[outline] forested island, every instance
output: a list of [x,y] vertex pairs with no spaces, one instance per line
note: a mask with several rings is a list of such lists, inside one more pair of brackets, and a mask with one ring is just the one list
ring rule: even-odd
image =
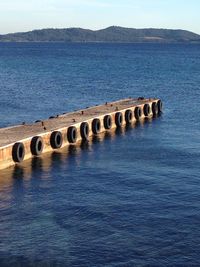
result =
[[161,29],[157,29],[151,28],[143,29],[127,28],[115,26],[112,26],[107,28],[99,30],[93,30],[78,28],[54,29],[55,28],[47,29],[35,30],[27,32],[23,32],[0,35],[0,42],[101,42],[132,43],[147,42],[172,43],[178,43],[182,42],[195,43],[200,43],[200,35],[194,33],[189,31],[183,30]]

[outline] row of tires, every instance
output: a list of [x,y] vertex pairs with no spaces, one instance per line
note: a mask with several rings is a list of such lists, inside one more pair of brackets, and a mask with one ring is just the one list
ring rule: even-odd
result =
[[[130,109],[126,110],[124,118],[122,112],[116,112],[115,117],[115,124],[118,128],[122,126],[125,118],[126,124],[131,123],[134,117],[138,121],[142,115],[142,110],[140,107],[136,107],[134,112]],[[32,138],[30,145],[30,149],[33,156],[38,156],[42,153],[44,146],[44,142],[42,136],[36,136]],[[23,142],[18,142],[13,145],[12,152],[12,157],[14,162],[19,162],[23,161],[25,154],[25,148]],[[162,111],[162,103],[160,99],[157,103],[153,102],[151,108],[149,104],[145,104],[143,108],[143,113],[145,117],[148,117],[151,112],[156,115]],[[53,131],[50,137],[50,144],[53,149],[57,149],[61,147],[63,143],[63,134],[59,131]],[[76,143],[78,135],[77,127],[72,126],[67,129],[67,139],[69,143]],[[86,122],[82,122],[80,126],[80,135],[83,140],[87,140],[89,135],[89,124]],[[93,134],[98,134],[101,130],[101,122],[99,118],[93,119],[91,127]],[[107,130],[111,129],[113,123],[111,115],[105,115],[103,120],[104,128]]]

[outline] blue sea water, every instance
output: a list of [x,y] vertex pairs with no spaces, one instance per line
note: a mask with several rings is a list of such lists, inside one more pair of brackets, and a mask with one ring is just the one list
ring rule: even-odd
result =
[[27,161],[20,167],[11,168],[0,172],[0,266],[139,266],[200,266],[200,116],[200,44],[112,44],[12,43],[0,43],[0,128],[25,121],[30,122],[64,112],[131,96],[158,97],[164,101],[164,112],[160,117],[105,134],[101,134],[86,144],[64,148],[59,152],[45,155],[40,158]]

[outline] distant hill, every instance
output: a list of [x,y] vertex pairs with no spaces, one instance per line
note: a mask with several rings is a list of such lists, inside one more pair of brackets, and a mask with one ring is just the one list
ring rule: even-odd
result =
[[127,28],[112,26],[105,29],[95,31],[79,28],[55,29],[49,29],[35,30],[27,32],[7,34],[5,35],[0,35],[0,42],[128,42],[132,43],[139,42],[162,42],[166,43],[189,42],[196,42],[200,43],[200,35],[188,31],[182,30],[160,29],[141,29]]

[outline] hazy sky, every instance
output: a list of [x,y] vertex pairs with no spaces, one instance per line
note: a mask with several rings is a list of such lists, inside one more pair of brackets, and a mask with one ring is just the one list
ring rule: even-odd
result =
[[57,28],[78,27],[94,29],[98,29],[107,27],[113,25],[138,28],[154,27],[159,28],[171,28],[191,30],[192,31],[200,34],[200,0],[0,0],[0,34],[11,32],[22,31],[26,31],[34,29],[49,28]]

